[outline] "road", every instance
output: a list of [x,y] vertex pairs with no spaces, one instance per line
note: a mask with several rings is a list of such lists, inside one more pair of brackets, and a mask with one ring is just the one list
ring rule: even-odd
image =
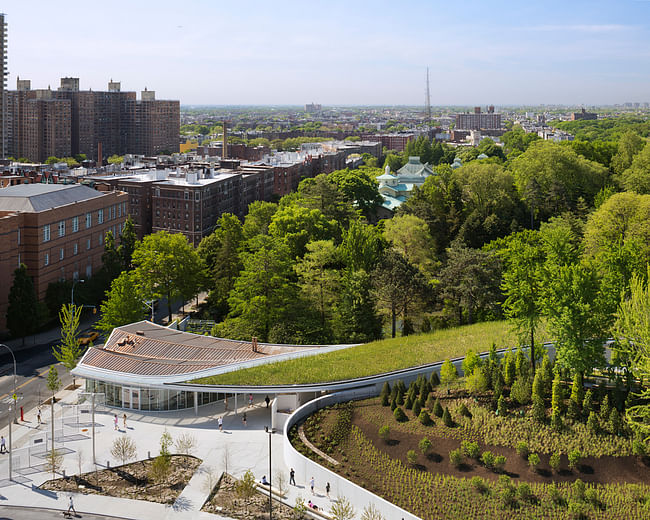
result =
[[[32,348],[16,353],[16,365],[17,371],[16,384],[18,396],[22,393],[23,399],[18,402],[18,407],[22,406],[26,411],[38,406],[39,402],[45,400],[49,395],[46,384],[49,368],[56,361],[52,353],[52,346],[59,342],[54,342],[44,345],[38,345]],[[0,429],[7,426],[10,415],[7,409],[7,401],[13,393],[13,364],[10,354],[6,353],[0,356]],[[61,364],[57,362],[56,367],[62,382],[61,389],[72,383],[72,377]]]

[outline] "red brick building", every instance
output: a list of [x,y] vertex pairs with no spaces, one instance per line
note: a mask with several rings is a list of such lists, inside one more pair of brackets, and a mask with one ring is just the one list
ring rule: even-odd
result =
[[38,298],[43,299],[49,284],[56,281],[90,277],[101,268],[105,234],[110,230],[118,237],[128,213],[127,194],[120,192],[102,193],[84,185],[24,184],[3,188],[0,192],[0,331],[5,328],[9,291],[13,283],[13,273],[21,262],[27,265],[28,273],[33,279]]

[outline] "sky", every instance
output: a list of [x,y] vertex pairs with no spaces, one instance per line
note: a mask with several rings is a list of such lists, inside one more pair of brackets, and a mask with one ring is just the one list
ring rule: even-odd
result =
[[300,105],[311,102],[327,105],[423,105],[425,100],[426,66],[430,68],[431,105],[480,105],[551,104],[588,105],[650,101],[650,0],[510,0],[399,0],[295,1],[151,0],[71,1],[13,0],[2,5],[8,25],[8,86],[15,90],[17,77],[32,80],[32,88],[58,88],[61,76],[79,77],[81,89],[106,90],[109,79],[122,82],[122,90],[155,90],[157,99],[179,99],[182,104]]

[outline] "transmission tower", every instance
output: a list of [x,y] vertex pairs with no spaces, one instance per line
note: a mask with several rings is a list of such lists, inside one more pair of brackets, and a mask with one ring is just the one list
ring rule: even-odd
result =
[[426,122],[429,126],[431,123],[431,111],[430,96],[429,73],[429,68],[427,67],[426,87],[425,102],[425,112]]

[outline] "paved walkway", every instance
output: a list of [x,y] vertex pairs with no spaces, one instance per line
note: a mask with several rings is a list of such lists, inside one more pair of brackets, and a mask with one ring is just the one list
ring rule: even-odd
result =
[[[159,450],[159,439],[166,428],[175,440],[183,433],[189,433],[196,439],[197,447],[193,454],[204,461],[172,506],[142,501],[92,495],[73,494],[77,510],[92,514],[109,514],[124,518],[190,519],[215,518],[220,517],[199,511],[209,495],[205,483],[211,473],[217,480],[223,471],[238,477],[250,469],[258,482],[264,474],[268,477],[269,460],[268,435],[263,428],[269,424],[269,412],[263,401],[256,401],[251,409],[247,407],[247,426],[243,425],[241,418],[242,408],[237,415],[232,409],[225,412],[223,401],[199,408],[199,415],[195,416],[193,410],[165,413],[127,412],[127,429],[123,428],[122,411],[115,410],[119,416],[119,431],[114,431],[112,410],[104,409],[96,414],[96,457],[99,468],[119,463],[109,454],[113,440],[122,435],[131,435],[137,446],[137,459],[144,459],[150,454],[155,457]],[[8,455],[0,455],[0,508],[5,505],[34,507],[59,510],[67,509],[68,493],[49,492],[37,487],[52,477],[49,473],[39,472],[23,475],[22,483],[8,483]],[[67,475],[78,474],[80,464],[83,472],[92,471],[92,441],[88,431],[83,433],[84,438],[64,443],[65,448],[71,450],[65,455],[63,467]],[[37,426],[36,410],[27,411],[25,425],[13,426],[13,440],[15,450],[29,445],[34,436],[51,428],[49,406],[41,410],[44,424]],[[272,434],[273,475],[283,472],[287,483],[289,469],[284,466],[282,433]],[[292,507],[299,496],[306,500],[313,499],[307,483],[308,476],[296,475],[297,486],[290,486],[286,503]],[[60,418],[64,405],[76,402],[77,394],[71,390],[58,393],[55,415]],[[316,504],[329,510],[329,501],[317,483]],[[220,415],[223,419],[224,431],[220,433],[216,420]],[[0,433],[8,438],[6,427]]]

